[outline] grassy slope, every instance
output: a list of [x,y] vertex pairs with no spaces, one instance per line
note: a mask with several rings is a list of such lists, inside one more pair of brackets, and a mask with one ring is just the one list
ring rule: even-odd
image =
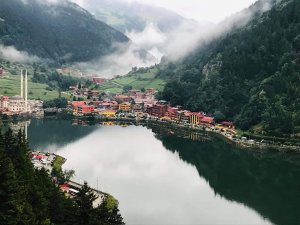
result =
[[[59,95],[57,90],[51,91],[46,90],[47,85],[45,84],[34,83],[30,81],[32,77],[33,76],[29,75],[28,80],[28,93],[29,91],[28,98],[31,99],[37,99],[39,98],[43,100],[47,100],[57,98]],[[6,96],[20,95],[20,76],[16,75],[9,75],[9,77],[0,78],[0,95],[8,95]]]
[[130,85],[134,88],[132,89],[136,89],[140,90],[142,88],[154,88],[159,91],[162,91],[166,83],[164,80],[155,77],[157,72],[157,68],[153,68],[149,69],[149,71],[142,73],[137,72],[135,73],[132,72],[125,76],[116,78],[113,79],[100,86],[100,90],[103,91],[113,93],[121,93],[125,85]]

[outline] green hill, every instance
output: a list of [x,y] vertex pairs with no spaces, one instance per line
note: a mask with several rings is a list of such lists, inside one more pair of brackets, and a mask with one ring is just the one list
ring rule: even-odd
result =
[[[181,62],[168,64],[165,70],[160,73],[162,77],[170,79],[161,96],[175,105],[179,104],[193,110],[203,110],[219,118],[225,118],[235,120],[238,126],[244,129],[256,129],[259,133],[266,132],[276,134],[300,132],[300,2],[296,0],[287,0],[277,1],[269,1],[272,5],[271,9],[263,13],[255,13],[253,17],[245,26],[234,29],[221,37],[202,46],[187,57]],[[251,11],[265,6],[266,1],[260,1],[251,7]]]
[[43,58],[51,59],[60,63],[80,61],[86,61],[113,52],[113,43],[117,42],[124,43],[130,41],[125,35],[102,22],[96,19],[88,12],[77,5],[66,0],[57,1],[25,0],[1,0],[0,15],[0,44],[7,46],[14,46],[20,51],[26,51],[31,54]]
[[109,80],[105,83],[104,84],[99,86],[99,88],[101,91],[113,93],[121,93],[123,90],[125,86],[129,86],[133,88],[134,89],[140,90],[144,88],[144,89],[153,88],[159,91],[163,90],[166,83],[163,79],[157,77],[158,72],[159,70],[158,66],[153,66],[149,68],[142,68],[134,70],[129,73],[125,76],[116,77],[116,78]]

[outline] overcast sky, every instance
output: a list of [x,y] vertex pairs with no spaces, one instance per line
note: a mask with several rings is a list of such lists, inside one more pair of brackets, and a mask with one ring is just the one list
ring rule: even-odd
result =
[[228,16],[232,15],[232,14],[240,11],[245,8],[246,8],[257,0],[123,0],[130,2],[135,1],[148,4],[163,7],[172,10],[185,17],[194,19],[200,21],[204,21],[219,22]]

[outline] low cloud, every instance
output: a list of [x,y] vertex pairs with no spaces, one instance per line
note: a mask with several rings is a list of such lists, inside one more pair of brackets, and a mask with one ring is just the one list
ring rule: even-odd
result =
[[123,75],[128,73],[132,68],[137,66],[140,67],[146,67],[160,62],[157,59],[145,51],[141,50],[138,46],[130,42],[125,44],[117,43],[113,47],[118,50],[109,55],[93,60],[89,62],[83,62],[75,64],[74,66],[79,69],[90,75],[96,76],[94,75],[100,76],[104,78],[111,78],[116,75]]
[[235,28],[241,27],[245,25],[252,19],[255,14],[260,14],[270,9],[272,5],[272,0],[264,0],[266,1],[261,1],[252,6],[250,9],[246,9],[227,18],[217,25],[207,22],[199,23],[192,20],[186,20],[169,32],[164,33],[159,30],[159,28],[152,23],[149,23],[145,29],[141,32],[134,31],[126,32],[126,35],[137,45],[146,49],[159,59],[163,56],[166,56],[169,60],[174,61],[178,60],[186,56],[194,50],[200,47],[202,43],[207,43],[217,38]]
[[14,46],[8,46],[0,45],[0,58],[1,58],[8,61],[20,63],[28,63],[30,64],[40,62],[43,60],[37,56],[30,55],[30,54],[25,51],[21,51],[17,50]]
[[[126,34],[132,41],[132,43],[124,44],[116,44],[117,51],[110,55],[87,63],[79,63],[75,65],[85,71],[91,74],[96,74],[108,78],[110,78],[115,75],[124,75],[130,71],[132,67],[144,67],[159,63],[162,57],[165,56],[168,60],[173,61],[179,60],[185,57],[196,49],[200,47],[202,43],[207,43],[217,38],[235,28],[241,27],[245,25],[252,19],[254,15],[263,13],[271,8],[274,0],[264,0],[256,3],[251,7],[229,17],[217,25],[212,23],[206,22],[200,23],[193,20],[186,20],[180,24],[174,29],[168,32],[163,32],[153,23],[149,22],[142,32],[136,31],[135,30],[127,31]],[[148,51],[149,55],[145,57],[141,54],[140,49],[144,49]]]

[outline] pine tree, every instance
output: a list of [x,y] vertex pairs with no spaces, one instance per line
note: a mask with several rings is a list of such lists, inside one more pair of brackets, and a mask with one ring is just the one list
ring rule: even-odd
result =
[[95,194],[93,193],[92,189],[88,186],[86,182],[85,182],[81,189],[77,194],[77,195],[75,199],[75,205],[77,206],[77,210],[76,214],[77,220],[78,225],[87,225],[91,224],[92,217],[93,211],[94,213],[93,203],[97,198]]

